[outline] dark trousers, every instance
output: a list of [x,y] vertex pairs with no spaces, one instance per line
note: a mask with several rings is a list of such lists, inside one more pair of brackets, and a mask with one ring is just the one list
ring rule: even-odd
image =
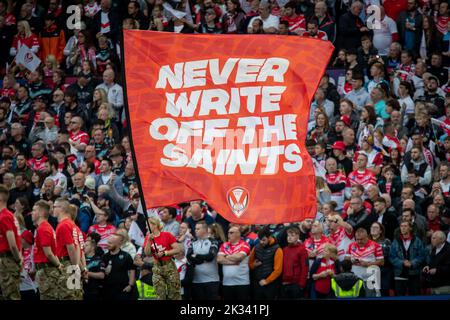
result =
[[408,293],[409,296],[418,295],[420,294],[420,280],[419,276],[411,276],[406,280],[395,280],[395,290],[396,296],[404,296]]
[[278,292],[278,287],[279,287],[277,282],[273,282],[269,284],[264,286],[260,286],[258,281],[256,281],[253,286],[254,292],[253,290],[255,300],[272,300],[276,299]]
[[38,291],[35,292],[34,290],[27,290],[25,291],[20,291],[21,296],[21,300],[24,301],[38,301],[40,300],[40,296]]
[[193,283],[192,286],[192,296],[193,300],[219,300],[219,282],[209,282],[207,283]]
[[280,299],[285,300],[297,300],[303,298],[303,289],[297,284],[283,284],[281,287],[280,295]]
[[237,285],[235,286],[223,286],[223,296],[224,300],[249,300],[250,298],[250,285]]

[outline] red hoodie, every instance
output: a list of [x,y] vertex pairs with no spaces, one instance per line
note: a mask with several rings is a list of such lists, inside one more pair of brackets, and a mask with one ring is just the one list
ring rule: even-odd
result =
[[291,284],[295,283],[299,285],[301,288],[305,288],[307,279],[308,271],[308,259],[306,250],[303,244],[299,243],[295,245],[290,245],[284,248],[283,249],[283,262],[282,283],[287,283]]

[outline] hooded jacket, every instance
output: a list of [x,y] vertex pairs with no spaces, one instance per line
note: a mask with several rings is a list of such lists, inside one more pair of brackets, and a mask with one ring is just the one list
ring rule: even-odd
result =
[[297,243],[298,244],[286,246],[283,250],[283,263],[282,282],[290,284],[298,284],[302,288],[304,288],[306,284],[308,272],[308,259],[306,250],[303,244]]
[[[348,291],[352,289],[360,279],[352,272],[344,272],[346,273],[342,273],[335,275],[334,280],[339,287],[344,291]],[[359,293],[359,297],[363,297],[365,296],[364,287],[362,286]]]

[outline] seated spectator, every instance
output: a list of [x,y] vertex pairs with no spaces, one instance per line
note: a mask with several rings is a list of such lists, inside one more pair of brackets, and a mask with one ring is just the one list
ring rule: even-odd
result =
[[289,32],[300,35],[301,34],[306,30],[306,21],[304,16],[300,14],[299,16],[296,12],[296,4],[294,1],[290,1],[284,5],[284,15],[282,16],[282,20],[288,22],[289,26]]
[[227,8],[227,12],[223,15],[222,20],[222,26],[224,34],[230,34],[243,33],[245,28],[245,12],[242,10],[240,1],[236,0],[229,0],[226,2]]
[[31,32],[30,24],[25,20],[20,20],[17,25],[17,31],[18,31],[13,40],[12,46],[10,49],[10,56],[16,56],[19,50],[19,42],[21,45],[25,45],[34,53],[38,55],[40,48],[39,40],[35,33]]
[[420,147],[413,147],[411,150],[411,158],[408,162],[406,160],[401,169],[401,178],[403,183],[408,183],[408,172],[416,171],[419,180],[419,184],[422,186],[428,186],[431,182],[431,167],[425,162],[424,158],[423,153]]
[[262,21],[263,25],[263,29],[264,33],[271,34],[277,33],[279,24],[279,18],[275,16],[270,13],[270,5],[266,2],[264,3],[260,3],[258,11],[259,15],[251,19],[248,26],[247,32],[250,34],[254,34],[255,32],[253,25],[253,23],[256,19],[260,19]]
[[356,107],[358,111],[362,110],[364,106],[368,103],[369,99],[369,95],[363,85],[364,85],[364,77],[363,75],[359,73],[353,72],[352,75],[352,88],[350,92],[346,93],[345,98],[351,101]]
[[319,24],[316,18],[311,18],[307,23],[307,31],[301,34],[303,35],[301,36],[308,37],[324,40],[328,40],[328,38],[327,33],[321,30],[319,30]]

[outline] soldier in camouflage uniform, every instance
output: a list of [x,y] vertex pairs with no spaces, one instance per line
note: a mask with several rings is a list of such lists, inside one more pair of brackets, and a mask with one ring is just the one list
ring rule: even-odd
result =
[[80,267],[84,259],[84,255],[82,249],[83,242],[81,240],[82,236],[80,231],[73,221],[74,209],[66,199],[60,198],[55,200],[54,208],[54,212],[58,219],[58,225],[56,229],[56,249],[57,255],[63,267],[61,275],[59,279],[59,294],[58,298],[61,300],[81,300],[83,297],[81,273]]
[[48,203],[40,199],[33,207],[32,214],[33,223],[37,226],[34,249],[34,261],[37,272],[35,277],[39,287],[41,301],[42,300],[56,300],[60,297],[58,295],[59,289],[59,280],[62,274],[62,265],[56,255],[56,235],[54,230],[48,222],[48,218],[50,214],[50,207]]
[[145,253],[147,255],[153,254],[154,260],[154,265],[152,270],[153,274],[152,280],[156,293],[157,299],[162,300],[181,300],[181,294],[180,289],[181,287],[179,275],[174,260],[171,258],[178,253],[180,249],[175,237],[170,232],[161,232],[163,226],[160,220],[153,217],[149,219],[150,228],[152,232],[147,236],[144,243]]
[[2,292],[1,299],[12,300],[21,300],[20,289],[20,272],[23,261],[21,251],[22,242],[19,233],[19,225],[17,220],[13,214],[7,209],[7,203],[9,196],[9,191],[4,185],[0,185],[0,287]]

